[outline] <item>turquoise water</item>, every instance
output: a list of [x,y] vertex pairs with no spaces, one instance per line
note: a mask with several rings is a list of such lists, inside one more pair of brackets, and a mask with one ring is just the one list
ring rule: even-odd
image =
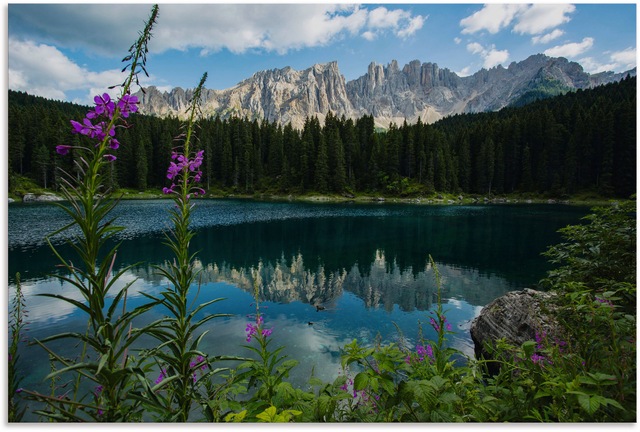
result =
[[[444,307],[455,332],[448,343],[471,356],[473,352],[468,325],[487,303],[506,292],[532,286],[544,276],[549,267],[540,252],[560,240],[557,229],[577,222],[588,212],[586,208],[556,205],[477,205],[309,204],[231,200],[197,200],[192,228],[197,232],[192,244],[202,276],[200,286],[193,286],[192,297],[194,303],[224,297],[202,313],[225,312],[234,316],[211,321],[201,348],[213,355],[226,354],[246,355],[244,330],[250,313],[255,312],[253,289],[254,275],[258,275],[260,300],[267,327],[273,327],[274,346],[286,345],[284,353],[300,361],[291,378],[302,386],[312,373],[323,379],[332,379],[340,370],[340,347],[356,338],[365,343],[400,341],[399,328],[407,345],[415,344],[421,323],[428,323],[435,296],[435,280],[427,259],[431,254],[442,276]],[[44,236],[67,223],[63,211],[50,204],[13,204],[8,209],[9,271],[9,301],[13,296],[16,272],[20,272],[29,314],[29,339],[86,327],[86,318],[65,303],[36,295],[46,292],[81,298],[70,286],[49,275],[56,271],[54,255],[44,241]],[[158,293],[168,282],[153,271],[152,265],[161,265],[172,256],[161,241],[170,221],[166,211],[172,205],[168,200],[123,201],[117,208],[118,224],[127,227],[116,239],[122,242],[118,251],[116,267],[137,263],[119,284],[133,281],[128,300],[129,308],[145,301],[140,292]],[[46,391],[48,385],[41,380],[49,371],[48,357],[41,348],[22,346],[22,371],[26,376],[23,386]],[[52,238],[64,255],[73,256],[65,242],[74,232]],[[80,349],[54,343],[52,348],[73,359]],[[143,319],[149,322],[163,313],[156,308]],[[422,329],[425,338],[435,336],[427,324]]]

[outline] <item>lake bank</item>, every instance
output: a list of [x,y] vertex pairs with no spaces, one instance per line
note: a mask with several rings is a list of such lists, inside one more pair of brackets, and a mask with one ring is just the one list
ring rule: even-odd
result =
[[[597,197],[592,194],[585,194],[559,198],[555,197],[541,197],[534,194],[504,194],[495,196],[436,193],[429,196],[405,197],[361,194],[357,195],[349,194],[305,194],[301,195],[264,193],[244,194],[220,192],[214,192],[205,194],[202,198],[207,199],[239,199],[243,200],[288,202],[325,203],[385,203],[389,204],[444,205],[495,204],[563,204],[593,207],[607,205],[612,201],[619,200],[619,198],[613,198]],[[56,201],[55,196],[61,200],[61,195],[49,190],[43,190],[39,189],[18,194],[9,194],[9,202],[32,201]],[[169,199],[159,190],[136,191],[132,190],[117,190],[114,195],[123,200],[136,200]]]

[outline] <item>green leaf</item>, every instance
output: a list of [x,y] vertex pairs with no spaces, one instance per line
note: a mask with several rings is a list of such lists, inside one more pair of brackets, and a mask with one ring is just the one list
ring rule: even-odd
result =
[[98,375],[105,365],[108,359],[108,354],[103,354],[105,355],[101,356],[100,361],[98,365],[98,367],[96,371],[96,375],[97,373]]
[[248,411],[244,410],[238,413],[229,413],[225,418],[225,422],[230,422],[239,423],[243,421],[246,416],[247,412]]
[[354,381],[354,390],[359,391],[364,389],[368,386],[369,382],[369,376],[364,372],[360,372],[355,376]]
[[596,395],[592,396],[584,395],[578,395],[578,401],[583,410],[587,412],[590,415],[592,415],[599,409],[600,405],[599,397]]
[[276,411],[277,413],[276,407],[272,406],[270,406],[270,407],[264,410],[263,412],[256,415],[256,418],[263,421],[263,422],[267,422],[271,423],[275,421],[276,421]]

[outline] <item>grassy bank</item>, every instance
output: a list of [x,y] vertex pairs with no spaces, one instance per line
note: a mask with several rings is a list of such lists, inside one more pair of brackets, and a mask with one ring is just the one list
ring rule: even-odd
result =
[[[558,197],[533,193],[521,193],[490,195],[440,193],[436,192],[432,193],[419,194],[412,196],[402,196],[390,194],[366,193],[323,194],[310,192],[302,194],[274,192],[237,193],[232,190],[213,188],[204,197],[219,199],[244,199],[260,201],[275,201],[329,203],[343,203],[347,202],[366,203],[372,202],[387,203],[418,204],[466,204],[505,204],[528,203],[536,204],[555,203],[594,206],[606,204],[618,198],[602,196],[593,191],[585,191],[574,195]],[[40,187],[30,178],[15,175],[11,180],[11,186],[7,197],[16,201],[22,201],[23,197],[28,194],[38,195],[49,194],[61,196],[58,192]],[[118,189],[114,195],[124,199],[160,199],[167,198],[160,189],[149,189],[141,191],[136,189]]]

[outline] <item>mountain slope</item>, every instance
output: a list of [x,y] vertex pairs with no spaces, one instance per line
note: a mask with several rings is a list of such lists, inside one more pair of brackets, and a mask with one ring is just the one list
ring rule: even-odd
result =
[[[336,62],[315,65],[302,71],[296,71],[290,67],[257,72],[251,77],[226,90],[205,90],[204,95],[203,112],[208,115],[226,118],[232,115],[278,122],[301,128],[306,117],[317,116],[322,121],[328,112],[349,118],[357,118],[371,114],[379,126],[386,127],[391,123],[415,123],[418,119],[427,124],[452,114],[494,111],[510,105],[522,105],[537,99],[617,81],[629,74],[635,77],[636,69],[620,74],[608,72],[591,75],[585,72],[580,64],[561,58],[552,58],[538,53],[521,62],[511,64],[506,68],[498,66],[489,70],[483,69],[470,76],[462,77],[433,63],[421,63],[416,59],[400,69],[395,60],[386,66],[371,63],[363,76],[347,83]],[[148,87],[145,94],[138,93],[143,113],[161,116],[183,114],[192,92],[177,87],[169,92],[160,92],[156,87]]]

